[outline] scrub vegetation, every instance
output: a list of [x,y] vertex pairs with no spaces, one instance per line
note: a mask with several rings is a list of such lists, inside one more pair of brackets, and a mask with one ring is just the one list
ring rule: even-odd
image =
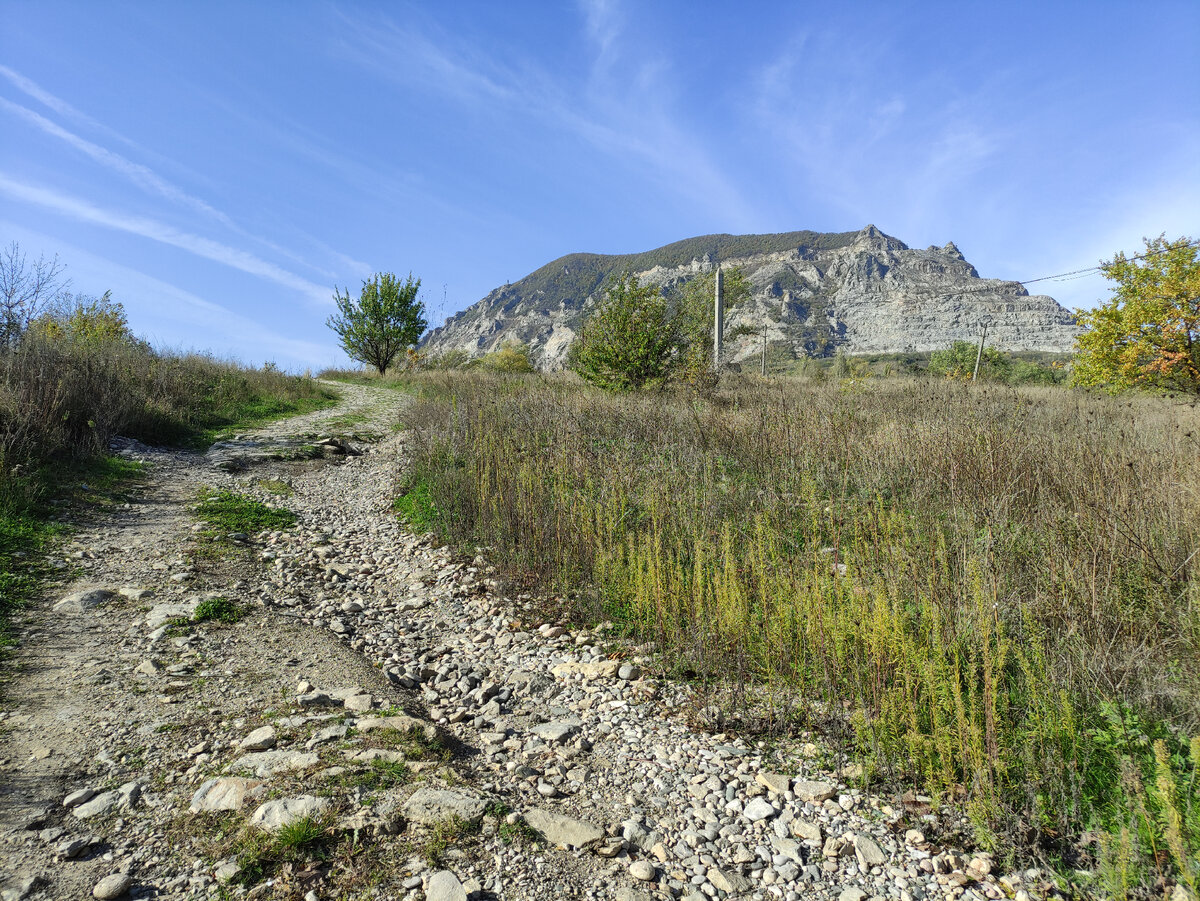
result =
[[1066,870],[1092,865],[1114,896],[1166,877],[1195,884],[1200,834],[1200,418],[1194,405],[1140,395],[1117,399],[1050,387],[1019,388],[942,379],[728,380],[707,400],[688,390],[610,394],[565,378],[502,378],[482,373],[437,372],[410,378],[417,399],[405,415],[416,439],[410,490],[398,505],[407,516],[465,549],[488,545],[513,582],[562,594],[579,620],[609,619],[658,646],[680,676],[751,689],[748,696],[777,698],[779,715],[756,719],[776,729],[816,728],[843,742],[870,777],[920,783],[930,792],[963,800],[984,846],[1039,852]]

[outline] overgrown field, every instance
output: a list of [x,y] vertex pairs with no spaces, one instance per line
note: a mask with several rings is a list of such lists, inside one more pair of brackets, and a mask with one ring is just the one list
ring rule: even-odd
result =
[[3,644],[7,615],[34,591],[42,574],[38,564],[54,529],[47,521],[47,497],[84,481],[110,480],[121,467],[104,461],[111,436],[122,435],[155,444],[202,445],[221,429],[246,426],[280,416],[312,410],[333,403],[336,396],[310,378],[288,375],[271,368],[252,369],[202,355],[159,353],[125,333],[106,339],[80,339],[50,330],[30,330],[14,346],[0,349],[0,640]]
[[982,844],[1043,854],[1064,868],[1093,867],[1106,895],[1136,893],[1164,877],[1195,885],[1200,866],[1200,415],[1195,404],[1145,397],[1101,398],[1057,388],[1014,389],[929,380],[841,383],[746,379],[726,384],[710,402],[681,394],[604,395],[565,379],[438,372],[412,378],[420,398],[404,416],[416,435],[416,460],[399,510],[462,546],[487,545],[516,581],[564,593],[580,618],[610,617],[661,646],[682,675],[758,686],[756,694],[800,699],[801,723],[836,735],[841,728],[870,778],[910,781],[965,800]]

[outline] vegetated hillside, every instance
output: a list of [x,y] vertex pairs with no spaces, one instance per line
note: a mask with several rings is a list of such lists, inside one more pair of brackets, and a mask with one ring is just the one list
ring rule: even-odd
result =
[[[718,265],[742,267],[754,289],[749,302],[730,312],[729,328],[744,325],[764,334],[774,353],[797,358],[830,356],[840,349],[853,353],[884,353],[941,349],[955,340],[974,340],[987,325],[990,344],[1005,350],[1069,351],[1077,331],[1070,314],[1049,296],[1032,296],[1017,282],[982,278],[953,243],[917,251],[870,225],[860,231],[828,234],[804,231],[765,235],[710,235],[682,240],[645,253],[617,255],[575,253],[554,261],[517,282],[498,288],[430,333],[422,347],[433,357],[459,350],[475,357],[494,350],[507,340],[529,344],[533,361],[546,370],[560,367],[582,323],[599,302],[606,279],[629,271],[669,292]],[[760,346],[761,337],[744,337],[732,343],[733,359],[747,357]]]
[[[816,728],[827,737],[841,734],[863,772],[922,782],[928,794],[964,800],[980,841],[1002,855],[1017,847],[1063,867],[1101,898],[1166,897],[1160,886],[1193,881],[1200,840],[1200,592],[1200,507],[1179,486],[1200,484],[1196,410],[1155,397],[1109,398],[1051,388],[1019,389],[928,379],[847,384],[825,380],[726,378],[710,402],[685,391],[613,394],[549,376],[516,383],[481,372],[439,372],[411,378],[422,397],[404,414],[414,433],[403,504],[441,537],[469,551],[484,545],[516,584],[552,591],[581,622],[614,621],[696,682],[727,685],[733,698],[758,698],[779,706],[744,710],[743,727]],[[724,726],[738,732],[736,704]]]

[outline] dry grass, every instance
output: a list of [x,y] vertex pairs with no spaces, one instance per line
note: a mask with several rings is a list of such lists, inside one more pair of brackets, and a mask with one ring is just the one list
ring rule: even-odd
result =
[[[1200,420],[1195,405],[1139,396],[1116,401],[1058,389],[975,387],[931,380],[825,384],[744,379],[725,385],[710,402],[682,394],[612,396],[584,390],[570,380],[436,373],[411,380],[423,399],[405,414],[418,439],[411,502],[443,536],[464,545],[488,544],[517,580],[569,593],[581,618],[611,617],[670,651],[683,673],[771,686],[803,698],[814,723],[844,710],[860,755],[881,772],[918,779],[935,791],[963,794],[986,844],[1040,848],[1076,862],[1090,851],[1073,842],[1086,829],[1131,830],[1136,847],[1121,879],[1134,885],[1193,870],[1200,841],[1200,801],[1187,738],[1200,732]],[[1187,853],[1154,856],[1174,804]],[[1161,740],[1177,790],[1166,803],[1152,742]]]

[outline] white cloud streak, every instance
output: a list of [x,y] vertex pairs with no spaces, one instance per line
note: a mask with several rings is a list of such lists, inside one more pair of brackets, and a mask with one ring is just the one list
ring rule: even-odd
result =
[[[26,123],[64,142],[101,165],[117,173],[146,192],[208,217],[242,237],[250,239],[291,260],[331,278],[336,274],[317,265],[309,259],[241,227],[225,213],[167,180],[151,169],[71,132],[36,112],[0,96],[0,107]],[[6,78],[20,90],[66,118],[74,120],[110,135],[131,147],[138,147],[135,143],[93,119],[13,70],[0,65],[0,75]],[[339,265],[364,272],[367,266],[314,239],[304,236],[307,240],[334,258]]]
[[73,219],[136,235],[181,249],[198,256],[275,283],[300,293],[313,303],[325,306],[331,303],[329,290],[254,255],[203,237],[189,233],[153,219],[104,210],[86,201],[46,188],[24,184],[0,173],[0,192],[20,201],[45,208]]
[[[510,67],[478,48],[443,34],[429,34],[387,19],[346,20],[353,35],[354,52],[346,57],[407,88],[413,85],[479,109],[505,109],[511,114],[528,116],[553,129],[568,132],[618,160],[640,159],[664,188],[681,195],[737,227],[753,221],[753,212],[737,188],[706,153],[703,140],[680,124],[661,98],[672,95],[671,86],[663,81],[664,70],[658,63],[619,65],[624,31],[623,16],[616,0],[590,0],[582,5],[585,34],[592,44],[595,56],[587,89],[573,92],[563,88],[563,81],[536,67]],[[385,63],[400,54],[409,62],[401,68]]]

